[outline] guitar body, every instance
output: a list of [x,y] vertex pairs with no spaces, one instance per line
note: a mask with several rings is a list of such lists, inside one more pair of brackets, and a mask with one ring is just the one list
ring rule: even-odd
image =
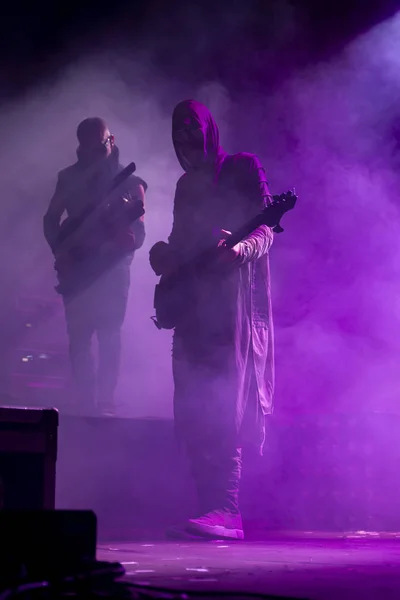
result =
[[155,288],[154,301],[154,306],[156,317],[156,324],[159,329],[165,329],[170,330],[175,328],[187,311],[187,308],[194,305],[196,300],[193,294],[193,278],[196,275],[194,271],[187,271],[182,275],[177,277],[173,276],[162,276]]
[[114,177],[109,188],[94,201],[84,207],[79,217],[65,219],[61,226],[56,248],[56,260],[54,266],[59,283],[56,287],[56,291],[62,295],[75,293],[89,285],[123,256],[135,250],[134,243],[134,236],[129,230],[130,225],[145,214],[143,203],[131,200],[129,179],[136,169],[136,165],[132,162]]
[[182,289],[178,286],[174,287],[167,285],[166,281],[162,278],[155,288],[154,301],[154,306],[157,326],[161,329],[171,330],[175,328],[179,321],[179,317],[183,312],[186,303],[186,299]]
[[[145,214],[143,203],[139,202],[128,208],[129,212],[123,217],[121,230],[118,221],[116,224],[114,215],[108,217],[107,212],[99,219],[86,228],[85,234],[75,244],[71,245],[58,255],[54,266],[59,282],[55,289],[61,295],[73,293],[89,285],[103,273],[125,255],[135,251],[134,238],[126,226],[132,223]],[[62,240],[68,238],[76,224],[67,219],[63,222],[60,234],[62,248]]]
[[99,263],[98,258],[98,251],[81,246],[76,246],[67,254],[57,256],[54,266],[57,276],[58,284],[55,288],[58,294],[65,295],[75,293],[87,283],[89,285],[93,277],[95,277],[93,266],[96,262]]

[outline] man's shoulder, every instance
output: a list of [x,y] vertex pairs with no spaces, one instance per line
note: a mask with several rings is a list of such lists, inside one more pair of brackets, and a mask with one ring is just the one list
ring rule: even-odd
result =
[[187,173],[183,173],[179,178],[177,181],[176,186],[176,193],[178,196],[185,193],[185,190],[190,189],[191,183],[191,179],[190,174],[188,175]]
[[187,173],[183,173],[179,178],[177,181],[177,187],[180,187],[185,184],[188,179]]
[[143,187],[145,192],[147,191],[148,185],[146,181],[142,178],[139,176],[135,175],[131,175],[129,179],[130,184],[135,187],[140,186],[142,186]]
[[241,184],[245,185],[248,180],[263,170],[260,160],[256,154],[242,152],[231,155],[227,155],[221,167],[221,176],[222,180],[234,181],[237,184]]
[[[138,175],[132,174],[128,177],[127,181],[132,188],[136,188],[141,185],[144,189],[145,193],[147,191],[148,185],[146,181]],[[120,164],[119,163],[118,169],[118,173],[121,173],[126,167]]]
[[252,160],[255,158],[257,158],[257,155],[253,153],[245,152],[241,152],[231,155],[233,157],[237,160],[248,161]]
[[58,179],[62,181],[65,181],[76,175],[78,170],[78,163],[74,163],[74,164],[68,166],[62,169],[58,172]]
[[227,155],[225,161],[231,164],[235,167],[251,168],[256,165],[261,165],[260,160],[258,156],[253,153],[241,152],[231,155]]

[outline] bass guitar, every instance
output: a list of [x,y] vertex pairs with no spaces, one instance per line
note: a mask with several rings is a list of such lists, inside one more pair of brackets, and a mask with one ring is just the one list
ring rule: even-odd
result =
[[[151,317],[158,329],[174,329],[185,311],[185,307],[191,304],[189,296],[191,287],[191,279],[200,275],[215,259],[215,246],[206,250],[193,259],[181,265],[172,272],[161,276],[160,280],[155,289],[154,302],[155,316]],[[280,195],[274,195],[271,203],[262,210],[259,214],[230,236],[223,244],[228,248],[232,248],[263,224],[271,228],[278,234],[283,231],[280,221],[284,214],[294,208],[298,197],[293,190]]]
[[136,168],[133,162],[115,176],[109,188],[96,204],[87,206],[78,218],[68,218],[63,221],[57,243],[56,259],[54,267],[57,273],[59,283],[55,289],[59,294],[64,295],[78,292],[87,287],[121,257],[120,253],[110,253],[107,244],[115,229],[122,221],[125,226],[131,224],[145,214],[143,203],[137,200],[132,201],[129,197],[129,190],[126,184]]

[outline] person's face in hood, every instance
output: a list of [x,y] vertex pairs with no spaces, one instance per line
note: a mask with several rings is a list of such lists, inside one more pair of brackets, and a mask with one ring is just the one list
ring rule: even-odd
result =
[[175,151],[182,168],[186,171],[193,169],[197,170],[209,165],[214,165],[221,151],[219,144],[219,132],[216,123],[208,109],[203,105],[193,100],[184,101],[177,105],[173,113],[172,134]]

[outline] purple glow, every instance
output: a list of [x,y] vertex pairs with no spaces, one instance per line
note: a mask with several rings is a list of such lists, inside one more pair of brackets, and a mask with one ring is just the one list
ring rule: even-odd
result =
[[[155,279],[148,262],[148,251],[156,241],[166,238],[171,229],[174,186],[181,173],[171,142],[171,107],[184,97],[194,96],[209,106],[218,122],[226,150],[256,152],[262,159],[273,194],[294,185],[301,201],[284,223],[285,232],[275,240],[271,255],[276,348],[276,414],[294,424],[304,414],[312,419],[336,413],[399,412],[400,296],[400,222],[398,209],[400,148],[396,155],[391,125],[399,119],[400,63],[399,43],[400,15],[355,39],[340,55],[287,76],[269,95],[243,89],[232,95],[217,81],[206,81],[196,89],[166,78],[151,65],[151,56],[99,54],[83,59],[64,71],[57,81],[31,93],[0,115],[0,124],[8,149],[2,161],[1,176],[4,195],[12,200],[3,211],[2,255],[11,257],[3,271],[11,283],[22,282],[21,295],[53,298],[55,281],[51,256],[42,237],[41,218],[54,187],[56,172],[75,160],[75,127],[82,118],[98,114],[108,121],[119,145],[123,162],[135,161],[142,177],[149,182],[146,219],[147,239],[133,261],[129,307],[124,329],[123,363],[117,394],[120,414],[135,417],[172,417],[171,333],[157,331],[151,320]],[[63,320],[56,315],[37,329],[26,326],[25,336],[32,334],[58,347],[67,344]],[[294,485],[280,485],[277,501],[291,507],[293,520],[313,509],[311,501],[291,505]],[[290,40],[298,33],[298,44],[308,45],[293,21]],[[127,67],[136,84],[130,87],[120,75]],[[333,444],[320,451],[328,460],[334,455]],[[341,489],[349,490],[351,476],[344,474]],[[30,386],[41,387],[32,380]]]

